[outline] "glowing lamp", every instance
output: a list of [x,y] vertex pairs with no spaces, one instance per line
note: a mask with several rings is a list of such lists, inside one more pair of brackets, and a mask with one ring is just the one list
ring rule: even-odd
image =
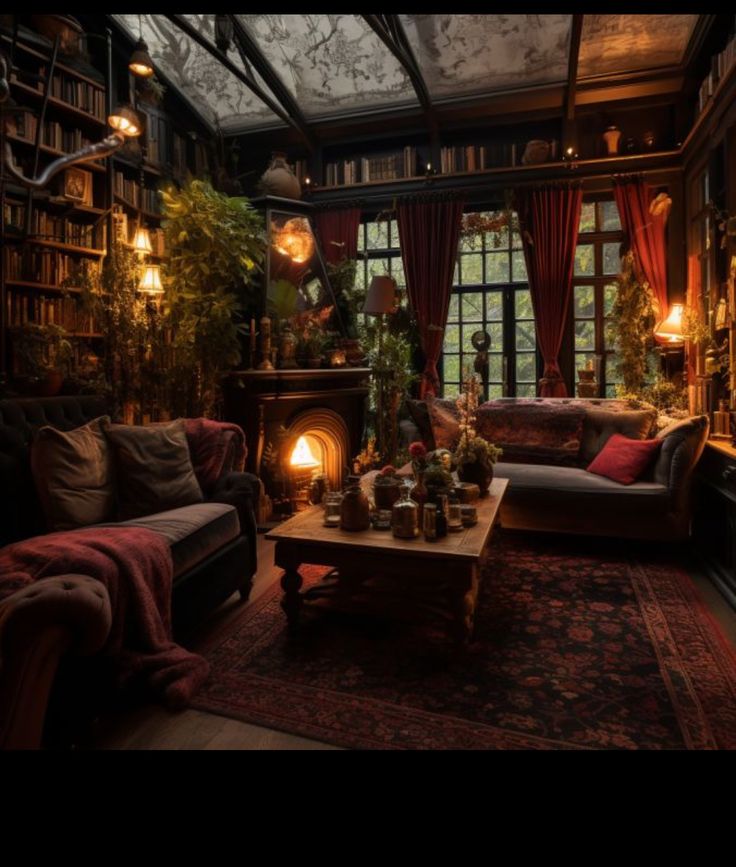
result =
[[149,231],[146,227],[139,226],[136,230],[134,237],[133,244],[134,252],[142,258],[153,253]]
[[296,217],[288,220],[282,228],[274,232],[273,245],[276,251],[289,258],[295,263],[300,264],[308,261],[313,255],[315,248],[314,238],[307,220],[301,217]]
[[164,290],[161,282],[159,265],[149,265],[145,268],[143,276],[138,286],[139,291],[147,293],[151,295],[158,295],[163,294]]
[[138,115],[133,109],[128,106],[119,106],[108,118],[109,125],[121,135],[125,137],[135,137],[140,135],[142,131],[142,124]]
[[669,315],[654,328],[654,337],[661,343],[669,345],[677,345],[685,343],[682,330],[683,305],[678,303],[672,305]]
[[320,462],[316,459],[312,453],[308,443],[304,436],[300,436],[291,455],[290,464],[293,467],[302,469],[315,468],[320,466]]
[[128,67],[133,74],[139,77],[146,78],[151,77],[154,73],[154,69],[153,62],[150,56],[146,42],[141,37],[136,44],[136,45],[129,61]]

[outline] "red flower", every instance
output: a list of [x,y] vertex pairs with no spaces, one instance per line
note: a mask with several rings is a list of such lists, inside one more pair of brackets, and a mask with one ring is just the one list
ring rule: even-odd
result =
[[391,465],[385,465],[380,472],[381,475],[386,476],[394,475],[396,472],[396,468]]
[[411,443],[409,447],[409,452],[412,458],[417,459],[422,458],[427,456],[427,450],[424,444],[420,441],[416,441]]

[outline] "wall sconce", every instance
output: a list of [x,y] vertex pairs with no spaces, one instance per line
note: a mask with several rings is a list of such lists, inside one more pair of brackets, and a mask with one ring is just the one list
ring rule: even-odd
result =
[[4,160],[9,174],[19,183],[26,187],[39,190],[45,188],[49,182],[57,173],[70,166],[79,163],[107,157],[116,151],[124,144],[126,139],[140,136],[142,129],[142,124],[136,112],[128,106],[120,106],[108,118],[108,123],[115,131],[100,142],[88,145],[74,152],[61,157],[49,164],[37,178],[28,178],[16,168],[10,143],[6,142]]
[[160,277],[160,265],[147,265],[144,272],[138,287],[139,291],[152,295],[160,295],[164,293],[164,289]]
[[657,340],[664,345],[672,348],[676,348],[684,344],[684,340],[682,328],[682,322],[684,306],[679,303],[674,303],[667,317],[657,325],[655,326],[654,335]]
[[148,229],[139,224],[138,228],[136,229],[133,241],[133,248],[135,253],[142,259],[149,255],[153,252],[150,236]]

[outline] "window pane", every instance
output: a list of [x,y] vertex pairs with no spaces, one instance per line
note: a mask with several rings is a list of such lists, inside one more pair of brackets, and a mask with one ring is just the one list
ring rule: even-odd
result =
[[460,380],[460,358],[456,355],[445,355],[443,360],[445,380],[459,382]]
[[365,250],[365,224],[360,224],[358,234],[358,239],[357,250],[361,251]]
[[598,202],[599,214],[599,223],[601,231],[620,231],[621,227],[619,215],[615,201]]
[[516,356],[516,378],[517,382],[536,382],[536,357],[535,353],[518,353]]
[[396,281],[398,287],[405,287],[405,278],[402,260],[400,256],[395,256],[390,259],[391,275]]
[[575,350],[595,350],[595,336],[594,321],[575,321]]
[[482,284],[483,280],[482,275],[482,258],[481,254],[466,254],[461,256],[461,279],[463,285],[474,284]]
[[486,254],[486,283],[505,283],[509,282],[509,256],[507,252],[491,253]]
[[490,292],[486,292],[486,316],[489,321],[498,321],[503,319],[503,298],[501,292],[495,291]]
[[526,266],[523,251],[520,250],[512,252],[512,280],[515,282],[527,282],[528,278]]
[[499,385],[489,385],[488,392],[489,399],[494,399],[499,398],[503,396],[503,390],[502,385],[498,384]]
[[501,322],[493,322],[488,323],[485,330],[491,335],[491,345],[489,351],[503,351],[503,327]]
[[468,236],[460,236],[459,248],[460,252],[478,251],[482,251],[482,239],[481,235],[476,233]]
[[397,220],[390,220],[390,243],[392,248],[400,248],[398,224]]
[[456,398],[459,394],[459,385],[455,383],[444,383],[443,390],[443,398]]
[[499,352],[491,352],[488,356],[488,382],[500,382],[503,378],[503,355]]
[[617,296],[618,288],[618,284],[614,283],[609,283],[604,288],[604,316],[610,315]]
[[583,286],[574,286],[573,290],[574,310],[574,318],[592,318],[595,314],[595,290],[593,285],[585,285]]
[[575,256],[575,265],[574,272],[575,276],[593,276],[595,271],[594,262],[594,248],[592,244],[579,244],[576,249]]
[[445,329],[444,344],[444,350],[450,352],[455,352],[459,351],[460,345],[460,329],[458,325],[448,324]]
[[536,342],[534,322],[530,321],[527,322],[517,322],[515,330],[516,334],[516,350],[532,350],[536,349]]
[[607,350],[615,350],[615,338],[612,331],[610,320],[604,320],[604,348]]
[[388,225],[385,220],[380,222],[371,222],[367,224],[367,249],[386,249],[388,246]]
[[365,290],[366,286],[365,272],[366,268],[366,263],[363,261],[358,261],[357,264],[356,273],[355,288],[358,290]]
[[388,259],[380,258],[375,259],[370,259],[368,263],[368,280],[375,275],[385,275],[389,273],[389,268]]
[[459,296],[456,294],[451,294],[450,301],[448,313],[448,322],[454,322],[458,320],[459,316]]
[[603,244],[603,274],[618,274],[620,270],[620,259],[619,252],[620,244],[617,242],[613,243],[607,243]]
[[582,206],[579,227],[579,233],[595,231],[595,203],[583,203]]
[[527,384],[523,384],[517,383],[516,388],[516,395],[519,397],[536,397],[536,383]]
[[481,322],[483,318],[483,297],[482,293],[475,292],[471,293],[463,293],[461,306],[462,312],[462,318],[464,322]]
[[615,385],[607,384],[605,391],[605,396],[608,398],[616,398],[616,389]]
[[530,291],[529,289],[517,289],[515,292],[515,318],[520,319],[533,319],[534,317]]
[[457,261],[456,260],[453,276],[453,285],[459,285],[459,266]]
[[591,352],[587,353],[575,353],[575,370],[587,369],[587,365],[588,361],[592,361],[595,365],[595,353]]

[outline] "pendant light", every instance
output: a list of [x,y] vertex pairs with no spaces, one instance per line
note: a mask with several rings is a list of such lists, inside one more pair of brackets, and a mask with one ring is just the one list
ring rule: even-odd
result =
[[225,54],[230,50],[233,38],[234,30],[232,21],[228,15],[224,14],[216,14],[214,27],[215,41],[218,49]]
[[150,78],[154,73],[154,69],[153,62],[150,56],[147,45],[142,36],[142,30],[141,15],[139,15],[139,39],[130,58],[128,66],[131,72],[135,75],[142,78]]

